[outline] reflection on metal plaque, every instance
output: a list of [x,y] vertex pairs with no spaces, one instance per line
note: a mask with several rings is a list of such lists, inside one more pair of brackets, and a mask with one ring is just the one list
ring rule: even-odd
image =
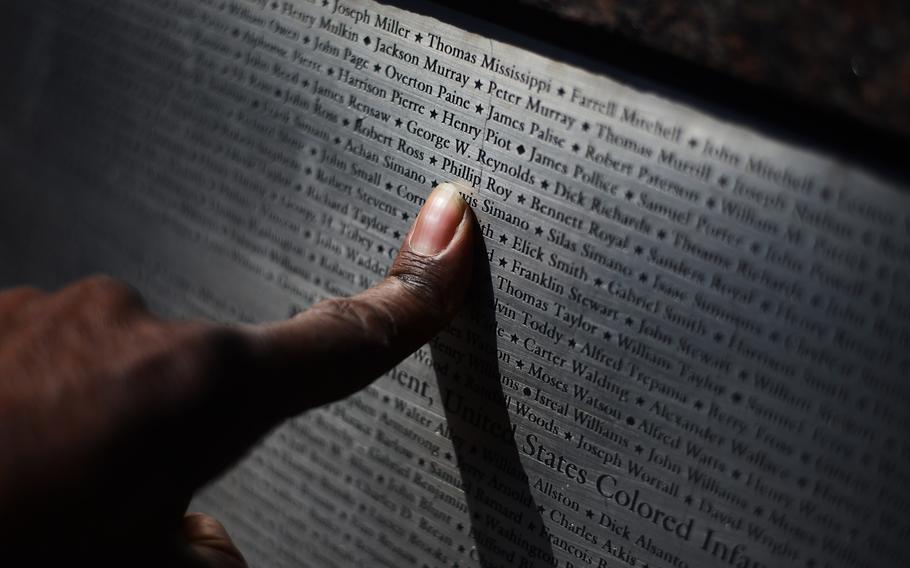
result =
[[27,280],[50,286],[91,271],[106,271],[133,282],[161,313],[243,322],[286,317],[325,297],[356,292],[381,278],[432,185],[459,180],[481,224],[488,264],[453,326],[366,390],[336,405],[300,416],[277,431],[193,505],[221,517],[256,566],[487,567],[896,567],[910,564],[910,383],[910,213],[908,194],[860,166],[770,139],[710,114],[420,15],[369,1],[44,1],[16,3],[13,31],[23,49],[9,76],[0,132],[2,162],[18,195],[0,211],[3,284]]

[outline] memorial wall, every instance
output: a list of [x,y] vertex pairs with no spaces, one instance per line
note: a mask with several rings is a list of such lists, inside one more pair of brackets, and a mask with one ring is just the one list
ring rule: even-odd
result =
[[381,279],[432,186],[457,181],[477,216],[484,243],[480,267],[463,312],[451,327],[370,387],[342,402],[297,417],[271,434],[250,456],[200,495],[192,507],[222,519],[253,566],[662,568],[895,567],[910,565],[910,197],[903,181],[813,148],[797,146],[635,78],[547,46],[534,50],[456,27],[449,13],[419,14],[372,1],[46,0],[14,3],[5,29],[19,44],[0,107],[0,161],[7,185],[0,215],[0,284],[30,282],[52,287],[91,272],[108,272],[137,286],[159,314],[251,323],[289,317],[324,298],[355,293]]

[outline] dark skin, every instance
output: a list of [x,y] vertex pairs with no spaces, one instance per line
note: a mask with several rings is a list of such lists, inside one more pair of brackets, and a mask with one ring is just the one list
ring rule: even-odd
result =
[[0,548],[6,566],[127,566],[237,568],[247,565],[222,526],[209,516],[184,514],[193,493],[242,457],[263,435],[289,417],[353,394],[426,342],[451,320],[461,302],[470,277],[475,220],[466,208],[447,248],[435,255],[419,254],[407,236],[386,280],[353,298],[326,300],[287,322],[241,327],[198,321],[165,321],[149,313],[134,290],[104,276],[87,279],[50,294],[27,287],[0,292]]

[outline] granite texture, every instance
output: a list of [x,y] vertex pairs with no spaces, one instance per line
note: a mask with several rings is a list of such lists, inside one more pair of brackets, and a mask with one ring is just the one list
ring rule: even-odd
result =
[[903,139],[910,138],[910,3],[906,0],[766,0],[759,2],[727,0],[681,1],[658,0],[516,0],[528,7],[594,31],[600,30],[651,50],[667,54],[815,107],[847,115],[874,129],[897,135]]

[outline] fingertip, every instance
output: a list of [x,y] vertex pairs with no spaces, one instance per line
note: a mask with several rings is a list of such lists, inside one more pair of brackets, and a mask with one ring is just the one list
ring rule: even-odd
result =
[[[390,278],[403,283],[410,292],[426,301],[422,302],[429,311],[442,313],[434,319],[447,319],[454,316],[470,284],[474,259],[473,248],[477,222],[472,209],[467,203],[465,188],[446,182],[437,186],[424,204],[411,232],[405,238],[402,247],[389,272]],[[435,229],[427,226],[434,221],[444,226],[434,228],[447,236],[443,247],[437,244],[435,252],[427,255],[427,249],[421,243],[423,231]],[[437,211],[442,208],[448,208],[447,212],[442,215]]]
[[468,215],[469,208],[458,186],[452,183],[445,182],[436,186],[427,198],[419,213],[412,229],[405,240],[406,248],[416,254],[423,256],[435,256],[449,249]]

